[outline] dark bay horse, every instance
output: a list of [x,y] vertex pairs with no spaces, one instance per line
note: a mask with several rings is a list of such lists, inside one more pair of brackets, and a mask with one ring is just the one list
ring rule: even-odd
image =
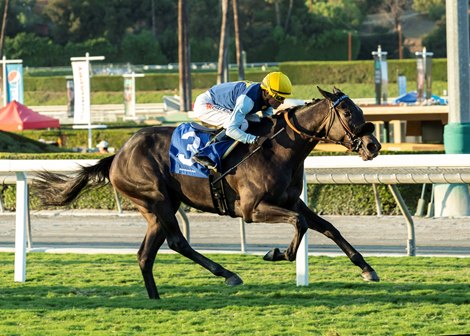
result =
[[[374,130],[372,123],[366,123],[361,109],[346,95],[336,88],[330,93],[318,88],[325,98],[288,109],[269,118],[262,118],[260,123],[250,124],[249,133],[266,137],[277,136],[264,142],[262,148],[226,176],[223,181],[229,209],[234,217],[241,217],[247,222],[288,223],[294,226],[295,232],[292,242],[286,250],[272,249],[263,258],[270,261],[288,260],[293,261],[303,236],[309,228],[318,231],[334,241],[362,272],[362,277],[368,281],[380,281],[376,272],[352,246],[347,242],[333,225],[316,214],[299,198],[303,184],[304,160],[319,141],[338,143],[359,154],[363,160],[371,160],[377,155],[382,146],[372,134]],[[217,276],[224,277],[227,285],[238,285],[244,283],[239,276],[197,252],[190,246],[180,230],[175,214],[182,202],[197,209],[208,212],[217,212],[210,193],[209,183],[201,178],[170,173],[169,150],[173,127],[148,127],[140,130],[130,138],[116,154],[102,159],[96,165],[80,168],[74,176],[44,172],[39,174],[33,185],[44,205],[65,205],[77,198],[84,189],[103,185],[110,181],[113,187],[132,201],[148,223],[146,234],[138,252],[138,260],[149,297],[156,299],[159,295],[153,274],[153,266],[158,250],[166,239],[170,248],[204,267]],[[225,168],[233,167],[255,149],[256,145],[239,144],[223,162]]]

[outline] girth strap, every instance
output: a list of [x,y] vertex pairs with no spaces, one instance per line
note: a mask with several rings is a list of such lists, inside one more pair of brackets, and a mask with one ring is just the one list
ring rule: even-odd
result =
[[217,211],[218,215],[229,215],[233,217],[235,216],[229,209],[226,197],[223,183],[224,179],[219,177],[221,174],[217,172],[211,170],[209,177],[209,182],[211,194],[214,206]]

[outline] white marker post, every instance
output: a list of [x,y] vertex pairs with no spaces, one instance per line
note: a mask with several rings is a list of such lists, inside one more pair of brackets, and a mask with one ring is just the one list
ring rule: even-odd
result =
[[90,79],[90,61],[104,60],[105,56],[89,56],[88,51],[84,57],[71,57],[72,67],[73,70],[75,103],[74,108],[74,124],[88,124],[88,149],[92,148],[92,133],[91,118]]
[[[309,273],[308,260],[308,229],[302,239],[297,252],[296,257],[296,280],[297,286],[308,286],[309,282],[309,276],[308,271]],[[307,182],[306,177],[304,172],[303,181],[303,188],[300,197],[308,207],[308,201]]]
[[144,74],[137,74],[133,71],[132,73],[123,75],[124,79],[124,93],[125,115],[126,119],[136,120],[136,92],[135,77],[144,77]]
[[15,60],[7,60],[5,56],[4,55],[0,61],[2,64],[2,92],[1,92],[3,96],[3,106],[7,106],[7,94],[8,96],[7,87],[7,77],[6,64],[11,63],[15,64],[22,63],[23,61],[19,59]]

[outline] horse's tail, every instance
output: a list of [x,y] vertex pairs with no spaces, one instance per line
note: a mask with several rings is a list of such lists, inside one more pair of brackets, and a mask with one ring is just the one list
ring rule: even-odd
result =
[[42,172],[37,174],[37,178],[33,182],[33,186],[35,193],[40,199],[43,205],[60,206],[68,205],[85,191],[91,188],[96,187],[103,186],[109,183],[109,175],[110,167],[115,155],[100,159],[97,164],[90,166],[83,166],[78,170],[76,175],[72,177],[62,174],[47,172]]

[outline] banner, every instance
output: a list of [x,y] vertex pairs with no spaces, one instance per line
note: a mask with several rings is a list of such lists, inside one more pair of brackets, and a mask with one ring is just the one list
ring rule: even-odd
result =
[[74,83],[73,78],[66,78],[66,83],[67,103],[67,117],[72,118],[74,115],[74,101],[75,97],[74,92]]
[[91,116],[90,113],[90,87],[89,66],[89,62],[85,61],[77,61],[72,63],[73,76],[74,90],[74,124],[89,124]]
[[7,96],[7,103],[8,103],[14,100],[24,105],[24,96],[23,67],[22,63],[7,63],[6,66],[6,70],[7,86],[6,90]]

